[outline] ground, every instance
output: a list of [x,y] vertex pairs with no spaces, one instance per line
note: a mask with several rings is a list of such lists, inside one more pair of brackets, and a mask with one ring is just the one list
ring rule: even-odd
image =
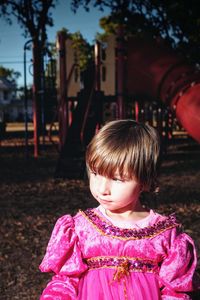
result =
[[[36,300],[50,277],[48,274],[43,274],[37,269],[43,256],[50,233],[57,218],[65,213],[75,213],[79,208],[83,209],[96,205],[89,192],[87,180],[70,180],[54,179],[54,173],[58,155],[57,149],[53,146],[44,146],[41,151],[41,155],[37,159],[32,157],[32,149],[28,149],[28,157],[24,148],[17,143],[9,144],[4,143],[0,148],[0,202],[1,206],[0,213],[1,230],[0,241],[1,248],[0,253],[1,268],[0,289],[1,300]],[[200,254],[200,184],[200,145],[190,139],[169,144],[163,159],[159,175],[160,193],[151,200],[152,207],[156,206],[158,211],[167,214],[175,212],[182,223],[185,231],[193,237],[197,248],[198,258]]]

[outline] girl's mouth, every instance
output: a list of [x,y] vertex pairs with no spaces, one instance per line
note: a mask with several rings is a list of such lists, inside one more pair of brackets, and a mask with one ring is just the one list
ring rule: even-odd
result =
[[108,204],[112,202],[113,201],[105,200],[99,198],[99,201],[103,204]]

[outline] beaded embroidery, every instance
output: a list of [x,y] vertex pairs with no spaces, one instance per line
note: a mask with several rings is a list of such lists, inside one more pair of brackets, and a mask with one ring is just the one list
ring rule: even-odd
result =
[[104,256],[103,256],[99,256],[101,257],[97,257],[91,258],[86,260],[89,270],[91,269],[104,268],[104,267],[111,268],[117,268],[120,272],[116,273],[116,279],[120,279],[121,274],[122,275],[127,275],[131,271],[148,272],[152,273],[152,272],[156,273],[158,269],[158,265],[156,261],[152,260],[143,259],[127,257]]
[[89,270],[92,270],[100,268],[114,268],[115,270],[114,274],[113,275],[113,280],[110,282],[111,284],[116,281],[118,282],[122,282],[123,286],[124,295],[124,299],[128,300],[127,293],[127,286],[126,277],[129,276],[130,272],[137,272],[154,273],[158,273],[159,267],[156,261],[144,259],[135,258],[127,257],[104,256],[97,257],[99,256],[97,256],[86,260],[87,265]]
[[164,220],[160,221],[155,224],[151,226],[139,229],[126,229],[117,227],[106,221],[100,218],[100,216],[94,211],[95,210],[90,208],[85,211],[80,211],[80,213],[90,221],[100,233],[105,235],[124,240],[127,239],[137,239],[150,238],[155,236],[159,234],[164,231],[174,227],[180,227],[180,224],[177,223],[174,215],[171,215]]

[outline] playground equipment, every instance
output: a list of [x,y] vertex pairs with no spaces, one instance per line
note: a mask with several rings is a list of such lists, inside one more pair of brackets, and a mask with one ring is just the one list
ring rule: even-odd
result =
[[135,96],[148,98],[151,101],[159,99],[173,110],[179,122],[185,129],[196,141],[200,142],[200,72],[187,63],[184,58],[179,55],[162,41],[162,39],[155,41],[147,39],[129,39],[127,46],[127,62],[126,71],[125,88],[128,94],[134,94]]
[[[194,67],[188,64],[184,58],[179,55],[161,40],[155,40],[130,38],[125,42],[123,38],[123,32],[119,32],[118,38],[111,36],[108,40],[107,46],[101,47],[101,44],[95,45],[95,68],[92,66],[85,76],[85,89],[77,93],[78,103],[74,111],[71,124],[67,127],[67,117],[68,113],[66,104],[69,97],[69,78],[71,73],[68,69],[65,51],[60,48],[60,74],[59,78],[60,86],[60,121],[60,129],[61,150],[56,172],[56,177],[73,177],[72,170],[74,167],[73,161],[84,152],[84,148],[94,134],[98,124],[101,124],[102,108],[102,103],[106,101],[107,97],[114,96],[118,109],[117,118],[126,117],[123,100],[127,97],[132,96],[137,99],[144,99],[150,103],[160,101],[169,107],[175,113],[176,117],[180,123],[185,129],[196,141],[200,142],[200,74]],[[59,38],[59,45],[64,49],[66,44],[65,39],[62,35]],[[107,70],[110,76],[105,77]],[[101,56],[104,50],[104,58]],[[106,56],[109,60],[105,60]],[[72,166],[69,166],[69,161]]]

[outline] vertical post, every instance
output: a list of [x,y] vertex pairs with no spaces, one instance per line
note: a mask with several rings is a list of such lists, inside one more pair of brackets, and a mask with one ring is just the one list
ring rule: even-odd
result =
[[45,134],[46,128],[45,111],[45,80],[44,63],[44,49],[42,49],[41,54],[41,66],[40,64],[41,70],[40,72],[41,76],[41,87],[40,91],[41,105],[41,118],[42,140],[43,146],[45,143]]
[[138,101],[135,101],[135,105],[134,103],[135,107],[134,109],[135,111],[135,119],[138,123],[139,121],[139,105]]
[[67,79],[66,72],[66,48],[65,46],[66,36],[65,32],[59,32],[58,35],[58,41],[59,61],[59,91],[58,95],[59,99],[58,98],[59,108],[58,114],[59,116],[59,150],[61,150],[63,146],[64,146],[68,128],[68,115],[67,94],[67,82],[66,77]]
[[124,118],[125,113],[124,110],[124,94],[125,68],[124,59],[125,61],[125,55],[124,34],[123,25],[119,25],[117,35],[117,64],[116,68],[117,72],[117,94],[118,112],[118,116],[117,116],[119,119]]
[[96,41],[94,50],[95,56],[95,90],[99,92],[101,89],[101,55],[100,50],[101,52],[101,46],[99,41]]
[[27,89],[27,85],[26,68],[26,54],[27,46],[32,40],[33,39],[29,40],[24,44],[24,102],[25,116],[24,114],[25,120],[25,154],[27,158],[28,156],[28,100]]
[[41,59],[40,54],[40,49],[39,40],[34,39],[33,42],[33,117],[34,137],[34,157],[38,158],[39,152],[39,139],[40,119],[40,101],[39,92],[41,83],[40,82],[40,75],[41,77],[40,70]]

